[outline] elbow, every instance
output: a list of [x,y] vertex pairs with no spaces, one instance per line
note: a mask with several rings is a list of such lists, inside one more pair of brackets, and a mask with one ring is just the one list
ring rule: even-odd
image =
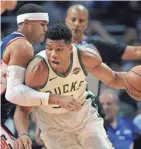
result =
[[98,57],[95,65],[94,68],[99,67],[102,63],[102,58],[100,57]]
[[15,98],[13,97],[14,95],[12,92],[12,88],[11,90],[7,89],[6,92],[5,96],[6,100],[12,103],[16,104],[18,103],[15,103]]
[[9,88],[11,89],[7,88],[5,96],[6,100],[14,104],[21,105],[21,103],[19,99],[20,99],[22,94],[20,90],[19,91],[20,86],[16,86],[11,88]]

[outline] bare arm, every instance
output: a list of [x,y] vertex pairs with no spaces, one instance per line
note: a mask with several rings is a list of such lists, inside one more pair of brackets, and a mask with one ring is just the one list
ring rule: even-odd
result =
[[8,45],[8,49],[6,49],[10,51],[10,60],[8,65],[10,66],[12,65],[16,65],[26,68],[28,64],[32,59],[34,54],[34,50],[32,46],[27,40],[23,39],[19,39],[15,41],[9,46]]
[[33,107],[24,107],[18,106],[17,105],[16,110],[14,114],[14,122],[16,129],[18,133],[18,135],[20,135],[24,133],[28,134],[28,129],[29,115],[28,115],[30,111],[31,111]]
[[14,114],[14,121],[17,132],[18,132],[18,136],[19,136],[14,143],[14,149],[24,148],[28,148],[31,149],[31,146],[32,142],[28,135],[28,130],[29,116],[28,116],[30,111],[32,110],[32,107],[22,107],[18,106],[17,105],[16,110]]
[[122,56],[122,59],[125,60],[141,60],[141,46],[127,46]]
[[83,63],[86,70],[86,71],[90,73],[98,79],[109,86],[113,88],[122,89],[126,88],[125,87],[124,83],[124,79],[126,74],[125,72],[116,72],[111,70],[106,64],[102,63],[102,62],[99,56],[95,52],[95,51],[87,49],[86,48],[84,52],[84,50],[80,51],[82,62]]

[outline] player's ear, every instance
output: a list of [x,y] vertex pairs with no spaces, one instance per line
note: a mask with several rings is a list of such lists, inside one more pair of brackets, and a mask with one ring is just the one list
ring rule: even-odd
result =
[[87,29],[88,25],[88,20],[85,25],[85,31]]

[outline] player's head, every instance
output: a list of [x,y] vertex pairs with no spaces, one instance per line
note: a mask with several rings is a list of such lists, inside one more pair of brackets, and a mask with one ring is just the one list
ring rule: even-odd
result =
[[87,8],[86,8],[82,5],[74,5],[72,6],[68,9],[65,21],[66,25],[71,29],[73,38],[76,40],[77,40],[81,39],[84,34],[85,29],[87,28],[88,18],[88,12]]
[[41,7],[41,6],[31,3],[23,5],[18,11],[17,16],[18,31],[22,31],[22,32],[30,42],[35,43],[40,43],[44,40],[47,29],[47,25],[49,21],[48,12],[47,14],[43,7]]
[[47,35],[46,48],[46,52],[50,63],[53,68],[54,69],[58,72],[63,73],[68,67],[70,63],[70,57],[72,50],[71,39],[72,41],[72,34],[70,29],[64,24],[53,24],[48,30]]
[[15,0],[10,0],[12,1],[8,0],[10,1],[2,0],[1,1],[1,15],[4,11],[8,10],[12,10],[16,7],[17,1]]
[[101,93],[99,97],[100,104],[102,105],[103,111],[105,114],[105,119],[110,122],[112,122],[115,118],[117,116],[118,108],[119,108],[118,106],[118,102],[119,102],[117,93],[113,90],[111,89],[106,89],[102,92]]

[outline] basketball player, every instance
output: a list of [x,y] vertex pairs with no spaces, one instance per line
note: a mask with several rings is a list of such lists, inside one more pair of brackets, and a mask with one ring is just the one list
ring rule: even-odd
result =
[[[41,105],[41,104],[45,105],[57,103],[61,105],[65,108],[72,110],[72,109],[77,110],[77,109],[73,107],[76,107],[79,109],[80,106],[74,101],[73,101],[73,97],[69,98],[71,104],[68,106],[69,103],[64,102],[64,101],[66,97],[62,97],[58,102],[58,96],[52,95],[48,93],[44,93],[38,92],[24,85],[23,86],[24,79],[25,69],[30,60],[33,58],[34,51],[32,45],[36,43],[40,43],[44,40],[46,31],[47,31],[47,23],[49,22],[48,13],[46,13],[44,9],[40,6],[35,4],[26,4],[19,9],[17,17],[17,21],[18,27],[17,31],[3,38],[1,42],[2,57],[1,58],[0,64],[1,86],[0,84],[1,90],[1,108],[2,114],[1,116],[2,120],[1,120],[3,127],[5,122],[8,117],[11,110],[14,106],[12,103],[17,104],[24,106],[30,106]],[[5,92],[6,90],[6,95],[7,101],[5,98]]]
[[15,0],[10,0],[12,1],[8,0],[10,1],[5,0],[1,0],[1,14],[5,12],[7,10],[11,10],[15,9],[16,5],[17,5],[17,1]]
[[[120,62],[123,60],[137,60],[137,59],[141,60],[141,46],[131,46],[123,44],[115,43],[99,40],[94,39],[93,37],[89,37],[84,34],[88,24],[88,20],[89,14],[87,8],[82,5],[72,5],[68,10],[66,15],[65,22],[67,26],[71,29],[72,33],[72,42],[78,44],[78,46],[83,46],[90,47],[94,46],[97,48],[95,48],[99,53],[101,57],[103,62],[109,65],[114,62]],[[90,75],[89,75],[87,79],[88,83],[90,83],[88,87],[96,95],[98,95],[98,89],[99,84],[97,80],[95,80],[95,78]]]
[[[115,72],[110,69],[107,65],[103,63],[99,55],[94,49],[81,47],[81,48],[76,47],[71,44],[72,34],[70,30],[66,25],[60,24],[54,24],[48,31],[46,46],[46,50],[41,52],[36,55],[32,61],[28,65],[25,77],[25,83],[30,87],[39,89],[42,92],[49,92],[55,94],[73,96],[77,102],[79,102],[82,106],[80,110],[75,112],[69,111],[57,105],[37,106],[34,110],[37,119],[38,125],[41,131],[41,138],[44,142],[45,146],[50,149],[112,149],[111,143],[107,139],[106,133],[103,127],[103,119],[99,117],[97,110],[93,107],[91,105],[92,98],[95,98],[95,95],[90,92],[86,89],[87,84],[85,80],[88,73],[90,73],[111,87],[119,89],[125,89],[124,82],[125,72]],[[28,112],[32,108],[21,107],[17,107],[15,114],[15,122],[16,128],[19,134],[24,134],[28,135],[28,120],[27,116]],[[23,138],[23,147],[28,146],[28,142]],[[35,69],[35,66],[38,67],[38,69]]]

